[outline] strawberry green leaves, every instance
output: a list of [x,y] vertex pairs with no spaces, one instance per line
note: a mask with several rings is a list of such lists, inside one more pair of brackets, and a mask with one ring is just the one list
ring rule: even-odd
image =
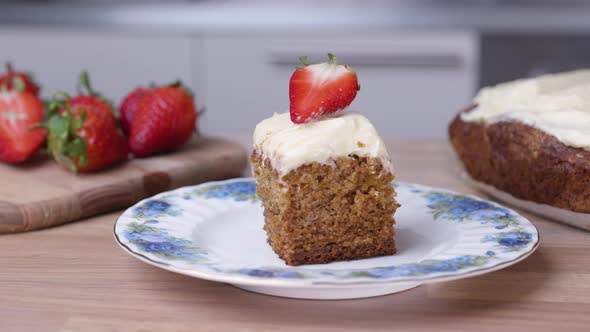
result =
[[50,116],[46,126],[48,130],[48,149],[57,162],[65,166],[73,172],[76,172],[77,168],[74,162],[75,158],[81,166],[87,165],[88,161],[86,154],[86,146],[85,141],[76,133],[83,125],[86,120],[87,114],[87,110],[82,110],[80,117],[74,117],[71,109],[69,105],[71,100],[70,96],[64,92],[58,92],[48,106]]

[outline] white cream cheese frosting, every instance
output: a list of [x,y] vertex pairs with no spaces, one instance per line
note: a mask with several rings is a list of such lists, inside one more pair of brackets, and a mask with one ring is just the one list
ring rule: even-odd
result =
[[523,79],[484,88],[475,96],[474,103],[478,105],[473,111],[461,114],[461,120],[469,122],[492,123],[507,120],[515,120],[534,127],[554,136],[563,143],[570,146],[590,150],[590,69],[546,75],[531,79]]
[[295,124],[291,122],[289,112],[284,113],[276,113],[271,117],[262,121],[257,125],[253,135],[254,147],[258,153],[270,160],[271,164],[282,176],[305,164],[316,162],[324,164],[331,164],[335,158],[351,155],[372,157],[380,159],[386,170],[393,172],[393,168],[388,154],[385,145],[374,127],[366,117],[357,113],[341,112],[335,115],[323,117],[312,122],[301,124]]

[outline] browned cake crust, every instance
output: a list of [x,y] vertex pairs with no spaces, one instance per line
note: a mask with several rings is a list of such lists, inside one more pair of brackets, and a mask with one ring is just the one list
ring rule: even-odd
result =
[[254,173],[257,180],[257,194],[261,197],[264,209],[265,225],[269,243],[277,254],[289,265],[313,264],[394,254],[396,250],[394,241],[393,214],[399,205],[395,201],[395,193],[391,185],[394,176],[389,172],[383,170],[383,166],[378,159],[371,158],[346,157],[335,160],[336,167],[315,163],[307,164],[292,171],[281,179],[268,160],[263,159],[254,151],[251,157]]
[[[488,125],[471,122],[463,122],[458,114],[450,125],[449,133],[452,144],[470,176],[476,180],[491,185],[516,197],[577,212],[590,213],[590,151],[565,145],[553,136],[530,126],[514,121],[504,121]],[[470,111],[473,107],[464,111]]]

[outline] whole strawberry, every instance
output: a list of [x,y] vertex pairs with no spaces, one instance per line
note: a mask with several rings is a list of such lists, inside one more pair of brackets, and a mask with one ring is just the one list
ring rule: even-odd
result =
[[145,97],[153,93],[154,88],[148,87],[138,87],[127,95],[122,102],[119,108],[121,126],[125,133],[129,133],[134,116],[134,115],[140,104],[141,100]]
[[25,161],[36,151],[41,147],[45,140],[46,130],[41,128],[37,128],[43,120],[43,104],[36,96],[30,93],[16,90],[7,90],[7,88],[0,88],[0,160],[12,163],[19,163]]
[[197,113],[193,96],[178,83],[168,86],[162,86],[154,89],[152,93],[143,98],[134,114],[130,129],[129,146],[132,153],[138,157],[146,157],[161,152],[175,150],[185,144],[191,137],[196,125]]
[[19,71],[15,71],[10,63],[5,63],[6,72],[2,75],[0,75],[0,88],[4,87],[8,90],[17,90],[21,92],[26,92],[38,97],[39,90],[39,86],[33,79],[31,74]]
[[91,109],[96,112],[105,117],[105,121],[110,121],[114,126],[118,126],[117,119],[115,116],[115,111],[112,103],[98,92],[93,89],[89,75],[86,71],[82,71],[79,77],[78,88],[78,95],[69,99],[69,106],[72,108],[78,108]]
[[69,106],[72,108],[90,109],[99,116],[104,117],[104,121],[110,122],[113,126],[117,127],[118,125],[117,120],[114,114],[114,110],[110,103],[103,98],[96,95],[77,95],[79,96],[72,97],[69,102]]
[[118,127],[111,104],[105,99],[92,90],[87,74],[83,73],[81,77],[81,84],[91,95],[81,95],[71,98],[65,92],[58,95],[50,102],[50,117],[46,125],[49,131],[48,140],[48,150],[51,156],[59,163],[73,172],[90,172],[106,168],[116,163],[126,160],[128,156],[127,142]]
[[354,99],[360,87],[358,82],[356,73],[347,65],[338,65],[336,58],[333,54],[328,54],[329,62],[309,65],[307,61],[307,57],[301,57],[300,60],[304,65],[304,67],[296,69],[291,78],[289,87],[290,109],[290,115],[292,122],[298,124],[305,123],[317,118],[322,115],[333,113],[343,109],[349,105]]

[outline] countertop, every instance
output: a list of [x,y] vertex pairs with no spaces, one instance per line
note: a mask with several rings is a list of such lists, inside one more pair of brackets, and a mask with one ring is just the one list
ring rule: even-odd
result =
[[[541,241],[539,249],[527,259],[511,267],[477,277],[456,281],[426,285],[401,293],[369,299],[332,301],[293,300],[250,293],[228,285],[196,279],[161,270],[134,259],[118,247],[113,238],[113,224],[120,211],[56,228],[21,234],[0,236],[0,331],[9,331],[250,331],[280,330],[331,331],[379,330],[428,331],[587,331],[590,324],[590,233],[524,213],[539,228]],[[447,143],[442,141],[386,140],[401,180],[443,187],[470,194],[479,194],[458,178],[459,168]]]
[[0,24],[9,25],[46,26],[135,30],[156,32],[219,33],[258,33],[318,31],[382,31],[412,29],[459,29],[486,32],[533,33],[577,33],[590,31],[590,3],[578,0],[517,0],[513,1],[491,0],[412,0],[388,0],[346,1],[339,0],[311,1],[230,0],[220,1],[129,1],[95,0],[73,1],[54,0],[50,1],[7,1],[0,3]]

